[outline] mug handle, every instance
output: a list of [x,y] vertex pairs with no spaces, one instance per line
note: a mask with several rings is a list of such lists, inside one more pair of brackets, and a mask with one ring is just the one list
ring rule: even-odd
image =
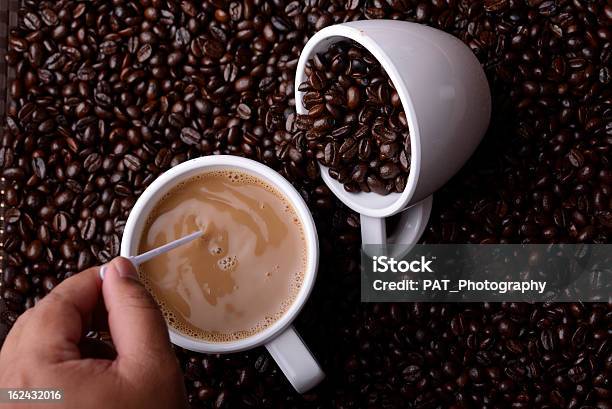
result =
[[401,217],[395,232],[390,236],[387,235],[385,218],[367,216],[363,214],[360,215],[362,244],[376,244],[380,245],[393,244],[415,244],[419,239],[423,233],[428,222],[432,207],[433,197],[430,196],[425,199],[404,210],[401,215]]
[[302,394],[314,387],[324,379],[325,375],[318,363],[306,345],[293,326],[291,324],[284,332],[265,345],[267,349],[282,371],[298,393]]

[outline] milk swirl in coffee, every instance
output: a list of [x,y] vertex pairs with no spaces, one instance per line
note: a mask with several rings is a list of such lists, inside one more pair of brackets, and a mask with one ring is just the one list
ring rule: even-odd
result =
[[141,266],[139,273],[141,279],[159,304],[169,325],[183,334],[213,342],[224,342],[244,338],[260,332],[279,319],[293,302],[302,284],[306,265],[307,247],[302,224],[295,210],[285,196],[264,180],[256,176],[232,169],[204,173],[188,180],[175,187],[156,204],[148,218],[139,247],[141,253],[201,229],[204,233],[202,238],[158,257]]

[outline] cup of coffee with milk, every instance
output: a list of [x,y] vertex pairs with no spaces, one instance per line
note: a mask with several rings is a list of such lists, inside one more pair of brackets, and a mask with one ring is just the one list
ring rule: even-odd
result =
[[[319,261],[318,238],[310,210],[292,185],[269,167],[242,157],[219,155],[193,159],[169,169],[150,185],[137,201],[126,223],[121,246],[121,256],[134,257],[199,231],[203,234],[198,238],[139,264],[139,278],[158,303],[167,321],[171,341],[178,346],[201,353],[232,353],[264,345],[293,386],[301,394],[316,385],[325,377],[321,367],[291,324],[311,294]],[[426,225],[431,210],[431,194],[458,170],[473,151],[484,133],[490,114],[490,97],[485,77],[474,55],[458,40],[445,33],[413,23],[379,20],[338,24],[321,30],[306,44],[296,70],[296,110],[300,116],[311,115],[316,138],[344,138],[334,142],[320,156],[321,176],[330,189],[346,205],[361,215],[362,242],[365,244],[416,243]],[[354,106],[358,99],[348,77],[365,88],[365,97],[381,102],[387,94],[386,85],[374,86],[360,74],[367,68],[358,60],[352,65],[351,58],[375,58],[389,78],[386,82],[394,89],[395,107],[405,112],[399,121],[374,119],[371,129],[365,131],[319,118],[325,109],[332,116],[339,116],[333,104],[324,103],[326,97],[317,94],[322,89],[320,80],[333,81],[335,74]],[[398,156],[405,173],[384,186],[375,173],[384,171],[375,166],[368,170],[365,154],[375,136],[396,132],[385,128],[402,126],[409,131],[401,142]],[[385,217],[402,213],[394,233],[387,233]],[[327,59],[324,55],[332,46],[338,52]],[[334,143],[346,147],[340,154],[334,148]],[[351,180],[344,169],[354,169]],[[346,162],[338,167],[337,156]],[[357,46],[341,44],[352,40]],[[373,57],[362,57],[367,50]],[[358,156],[361,163],[350,162]]]
[[139,265],[139,277],[160,307],[167,322],[171,341],[178,346],[197,352],[214,353],[238,352],[264,344],[298,393],[305,392],[324,379],[324,374],[316,360],[291,324],[305,303],[314,285],[318,263],[318,239],[313,219],[304,201],[292,185],[279,174],[266,166],[252,160],[234,156],[220,155],[197,158],[183,163],[164,173],[150,185],[137,201],[126,223],[120,254],[129,258],[197,231],[203,231],[202,237]]

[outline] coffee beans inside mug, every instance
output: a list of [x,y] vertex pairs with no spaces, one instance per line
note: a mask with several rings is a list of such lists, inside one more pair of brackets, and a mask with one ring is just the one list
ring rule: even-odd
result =
[[332,44],[326,52],[317,54],[306,65],[307,80],[298,87],[303,93],[303,104],[308,113],[297,117],[296,128],[303,133],[319,162],[328,167],[330,176],[344,184],[345,189],[350,192],[363,191],[386,195],[392,192],[404,192],[410,167],[411,149],[407,120],[398,94],[392,82],[376,58],[361,45],[353,41],[343,41]]

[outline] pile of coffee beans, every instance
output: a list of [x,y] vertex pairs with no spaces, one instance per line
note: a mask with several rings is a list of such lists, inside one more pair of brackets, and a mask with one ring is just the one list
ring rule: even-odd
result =
[[329,25],[353,20],[389,18],[422,23],[450,32],[465,42],[482,62],[492,88],[494,113],[489,133],[467,166],[435,196],[433,213],[424,240],[431,242],[587,242],[610,243],[612,236],[612,145],[611,6],[605,1],[569,0],[293,0],[90,0],[23,0],[16,27],[12,27],[7,61],[16,72],[0,144],[0,176],[4,177],[5,230],[2,236],[4,269],[0,281],[0,336],[4,335],[20,314],[67,277],[117,255],[124,223],[137,197],[158,174],[189,158],[220,153],[246,156],[272,166],[293,183],[309,205],[318,228],[321,251],[320,269],[313,295],[295,324],[327,373],[327,379],[307,395],[296,395],[264,348],[226,356],[210,356],[177,349],[192,407],[336,408],[610,408],[612,366],[612,307],[608,304],[363,304],[359,302],[359,217],[338,203],[320,179],[316,155],[296,126],[293,82],[300,50],[313,33]]
[[325,53],[317,54],[307,62],[305,72],[307,78],[298,89],[303,92],[303,104],[308,113],[297,117],[296,128],[305,133],[309,148],[313,149],[319,162],[328,167],[329,175],[344,184],[345,189],[350,192],[373,192],[384,195],[394,192],[404,192],[410,167],[411,147],[407,120],[397,91],[377,59],[362,46],[354,41],[342,41],[332,45]]

